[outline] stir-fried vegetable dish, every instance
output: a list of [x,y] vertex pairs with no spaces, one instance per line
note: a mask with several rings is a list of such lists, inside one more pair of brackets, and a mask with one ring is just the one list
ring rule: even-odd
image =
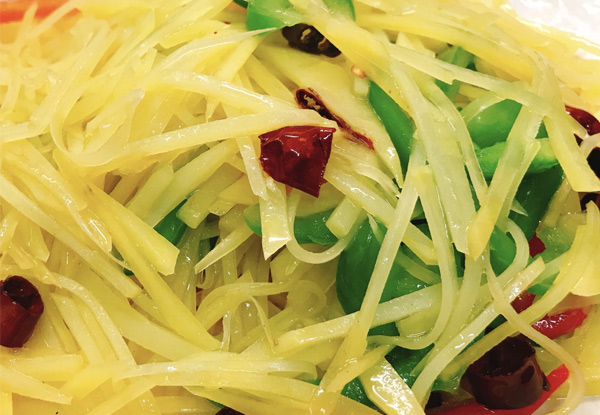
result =
[[33,1],[0,1],[0,412],[4,414],[109,415],[113,414],[330,415],[504,414],[571,413],[587,395],[600,395],[600,76],[600,46],[553,29],[530,25],[503,2],[490,0],[84,0]]

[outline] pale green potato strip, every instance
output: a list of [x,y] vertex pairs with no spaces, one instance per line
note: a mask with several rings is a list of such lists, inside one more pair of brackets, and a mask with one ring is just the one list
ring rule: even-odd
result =
[[46,401],[67,404],[71,402],[72,397],[63,393],[57,389],[45,383],[23,374],[16,370],[0,364],[0,370],[2,373],[2,377],[0,377],[0,386],[3,393],[9,392]]
[[419,402],[416,399],[412,391],[389,363],[385,359],[381,359],[378,363],[362,373],[359,377],[365,388],[366,393],[370,400],[380,407],[385,409],[387,414],[402,415],[424,415],[425,413]]
[[16,204],[21,207],[25,206],[28,210],[20,212],[26,215],[29,219],[56,235],[67,245],[77,252],[92,268],[113,285],[126,296],[131,298],[140,292],[140,288],[130,280],[126,278],[122,272],[113,262],[100,252],[91,249],[81,242],[76,239],[67,229],[63,228],[50,217],[43,212],[30,200],[4,177],[4,176],[0,176],[0,196],[8,202],[12,204]]

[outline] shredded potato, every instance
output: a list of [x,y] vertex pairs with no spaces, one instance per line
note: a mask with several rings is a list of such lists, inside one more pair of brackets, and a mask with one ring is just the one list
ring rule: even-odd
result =
[[[0,412],[4,415],[216,414],[223,405],[245,414],[422,414],[432,390],[441,384],[455,392],[465,368],[507,337],[521,332],[535,342],[545,372],[564,362],[570,375],[555,414],[568,414],[588,395],[600,394],[600,283],[600,213],[596,204],[579,207],[578,192],[600,192],[600,182],[585,160],[600,141],[599,135],[590,136],[564,112],[564,104],[600,116],[600,46],[555,30],[541,30],[525,23],[504,2],[464,0],[354,0],[355,20],[331,10],[320,0],[290,0],[287,18],[311,24],[342,52],[331,59],[290,48],[278,29],[247,30],[245,8],[226,0],[68,0],[45,18],[35,17],[35,3],[19,21],[0,23],[0,281],[17,274],[28,279],[40,292],[45,309],[32,335],[22,348],[0,347]],[[261,168],[261,134],[285,127],[306,125],[335,129],[318,199],[275,180]],[[512,211],[527,215],[514,197],[542,145],[535,135],[542,124],[565,178],[537,232],[566,239],[559,256],[530,258],[527,237],[509,217]],[[382,245],[359,310],[345,314],[335,292],[339,256],[349,247],[361,226],[367,226]],[[466,124],[482,110],[506,98],[522,105],[491,180],[485,180]],[[395,143],[367,99],[369,80],[377,83],[408,116],[415,127],[408,166],[402,164]],[[576,301],[588,311],[587,320],[571,334],[552,341],[530,326],[541,317]],[[417,363],[411,387],[384,357],[397,345],[410,350],[432,349]],[[421,289],[381,302],[392,267],[400,265],[420,283]],[[508,234],[516,249],[511,263],[497,276],[491,264],[491,240],[496,229]],[[305,217],[331,210],[323,224],[335,242],[301,241],[295,230]],[[293,96],[298,89],[313,89],[347,126],[298,105]],[[519,314],[509,305],[523,290],[551,280],[548,290],[528,309]],[[454,44],[474,55],[474,71],[435,58]],[[359,378],[373,407],[349,399],[341,390]],[[172,242],[158,229],[170,216],[183,226],[179,240]],[[455,101],[443,94],[440,83],[460,83]],[[388,325],[398,329],[398,336],[379,336],[370,330]],[[352,137],[348,130],[371,139],[372,149]],[[484,330],[501,315],[506,321],[488,334]],[[574,134],[584,139],[578,147]]]

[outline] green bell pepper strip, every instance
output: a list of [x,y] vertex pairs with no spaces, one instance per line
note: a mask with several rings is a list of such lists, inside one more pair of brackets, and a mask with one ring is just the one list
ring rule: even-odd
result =
[[371,81],[369,86],[368,99],[371,106],[381,121],[389,136],[398,154],[404,175],[406,173],[412,145],[412,139],[415,128],[413,122],[397,103],[381,88],[375,83]]
[[[300,16],[288,0],[248,0],[247,4],[246,25],[248,30],[256,30],[270,28],[275,28],[279,29],[285,26],[289,26],[302,22],[298,20]],[[324,0],[325,5],[333,12],[343,14],[355,20],[355,10],[352,0]]]
[[544,172],[532,174],[525,176],[518,189],[515,198],[527,213],[527,215],[518,214],[512,211],[509,217],[521,228],[528,240],[532,238],[540,222],[547,210],[552,198],[560,186],[564,178],[564,174],[559,164]]
[[[336,274],[336,287],[338,299],[346,313],[353,313],[360,309],[371,275],[374,269],[381,243],[374,233],[368,220],[365,220],[358,229],[352,240],[339,257]],[[394,263],[390,272],[381,297],[380,302],[387,301],[418,290],[428,286],[424,282],[414,277],[398,264]],[[399,335],[393,322],[385,325],[371,329],[369,333],[373,335]],[[380,232],[385,233],[386,229],[380,226]]]
[[[360,403],[373,409],[377,409],[376,405],[367,397],[366,392],[361,382],[358,377],[352,380],[345,385],[341,392],[342,395],[355,401]],[[313,380],[306,380],[307,383],[310,383],[315,385],[319,385],[322,379],[315,379]]]
[[[547,210],[552,198],[560,186],[564,178],[564,174],[560,166],[557,165],[544,172],[527,175],[519,187],[515,198],[528,214],[524,215],[512,211],[509,216],[521,229],[528,240],[532,238],[540,222]],[[498,274],[504,271],[512,261],[516,253],[516,248],[513,240],[497,228],[495,228],[490,239],[491,261],[494,271]],[[537,283],[528,289],[529,292],[542,296],[551,286],[555,276],[551,276],[545,280]],[[554,244],[565,247],[570,245],[564,243],[565,237],[556,237]],[[555,256],[565,251],[560,249]],[[549,260],[552,258],[544,258]]]
[[[498,142],[490,146],[476,150],[476,155],[483,174],[486,179],[490,180],[494,174],[500,158],[506,147],[506,142]],[[558,164],[558,161],[547,138],[541,138],[537,140],[541,145],[541,147],[527,170],[527,174],[532,173],[538,173],[543,172]]]
[[167,239],[170,242],[175,246],[180,241],[187,227],[187,225],[177,217],[177,213],[179,209],[185,202],[185,200],[165,216],[154,228],[157,232]]
[[[474,55],[465,50],[459,46],[452,46],[452,47],[440,54],[437,58],[443,61],[460,67],[467,68],[474,62]],[[460,89],[460,81],[454,80],[451,85],[436,79],[436,83],[439,87],[451,101],[454,101]]]
[[[334,210],[332,209],[301,217],[296,217],[294,223],[294,235],[299,244],[314,243],[327,245],[332,244],[338,241],[337,237],[326,227],[326,222]],[[249,228],[259,236],[262,236],[259,205],[252,205],[245,209],[244,214],[244,218]]]
[[496,274],[502,273],[513,261],[516,255],[516,246],[512,238],[511,238],[497,227],[495,227],[490,237],[490,261],[493,269]]
[[[412,139],[415,128],[411,119],[393,99],[380,87],[371,80],[368,95],[368,100],[371,106],[381,121],[391,139],[394,146],[399,156],[403,172],[406,173],[412,145]],[[439,56],[440,59],[458,66],[465,67],[472,63],[473,59],[473,55],[459,47],[452,47]],[[437,84],[446,94],[449,98],[453,100],[458,92],[460,85],[458,81],[448,84],[438,81]]]
[[396,347],[386,355],[386,359],[394,368],[399,375],[410,388],[413,385],[418,375],[412,373],[414,369],[433,347],[433,344],[423,349],[412,350],[400,347]]
[[[564,178],[564,173],[558,164],[545,172],[526,175],[518,190],[515,198],[526,211],[527,216],[512,211],[509,216],[521,229],[528,240],[532,238],[540,222],[547,210],[552,198],[560,186]],[[516,253],[516,248],[513,240],[495,227],[490,239],[491,261],[492,267],[497,274],[505,270],[512,261]],[[557,275],[553,275],[531,286],[527,291],[537,295],[543,295],[551,286]],[[490,324],[489,328],[494,329],[507,320],[503,317],[499,316]],[[554,242],[560,245],[563,237]]]
[[[506,141],[507,138],[521,109],[522,105],[515,101],[506,99],[488,107],[479,112],[472,118],[466,122],[467,128],[474,143],[481,148],[490,146],[496,143]],[[545,126],[542,123],[536,137],[539,138],[548,136]],[[480,104],[475,100],[466,106],[463,111],[471,106],[476,106]]]
[[376,405],[367,397],[366,392],[359,378],[355,378],[346,384],[342,390],[341,394],[362,404],[373,409],[378,409]]

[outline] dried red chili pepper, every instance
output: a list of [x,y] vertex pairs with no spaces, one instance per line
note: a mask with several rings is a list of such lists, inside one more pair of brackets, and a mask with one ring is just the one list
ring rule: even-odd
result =
[[372,140],[364,135],[356,131],[342,118],[328,109],[321,97],[312,89],[298,89],[295,94],[297,102],[302,108],[316,110],[322,117],[336,122],[342,131],[345,131],[360,142],[364,143],[369,149],[373,150],[374,148]]
[[26,279],[19,276],[12,276],[0,282],[0,345],[7,347],[21,347],[30,337],[37,322],[42,314],[44,307],[39,293],[35,286]]
[[467,369],[466,376],[472,388],[473,395],[478,403],[482,404],[491,409],[515,409],[525,407],[535,402],[548,387],[545,375],[540,368],[535,357],[535,350],[529,340],[523,334],[515,337],[509,337],[489,351]]
[[282,28],[282,34],[288,42],[291,47],[311,54],[322,55],[329,57],[337,57],[341,52],[314,27],[304,23],[300,23],[292,26]]
[[436,412],[437,415],[531,415],[541,407],[549,398],[554,392],[559,387],[568,379],[569,372],[563,364],[561,366],[549,373],[547,379],[549,386],[548,390],[544,390],[539,398],[532,404],[522,408],[516,409],[490,409],[479,403],[473,403],[457,407],[441,412]]
[[569,106],[565,106],[567,113],[586,129],[589,135],[600,133],[600,121],[587,111]]
[[321,185],[325,182],[323,178],[325,168],[331,152],[332,135],[336,129],[305,125],[303,126],[291,126],[265,133],[260,136],[261,142],[261,150],[260,161],[264,171],[275,180],[303,191],[318,198]]
[[600,193],[589,193],[581,195],[580,203],[582,211],[586,211],[588,202],[594,202],[600,209]]
[[[566,105],[566,110],[578,123],[584,127],[590,136],[600,133],[600,121],[590,113],[584,110],[567,106]],[[600,176],[600,148],[596,147],[590,153],[587,159],[590,166],[599,178]],[[576,136],[576,139],[581,143],[581,138]]]

